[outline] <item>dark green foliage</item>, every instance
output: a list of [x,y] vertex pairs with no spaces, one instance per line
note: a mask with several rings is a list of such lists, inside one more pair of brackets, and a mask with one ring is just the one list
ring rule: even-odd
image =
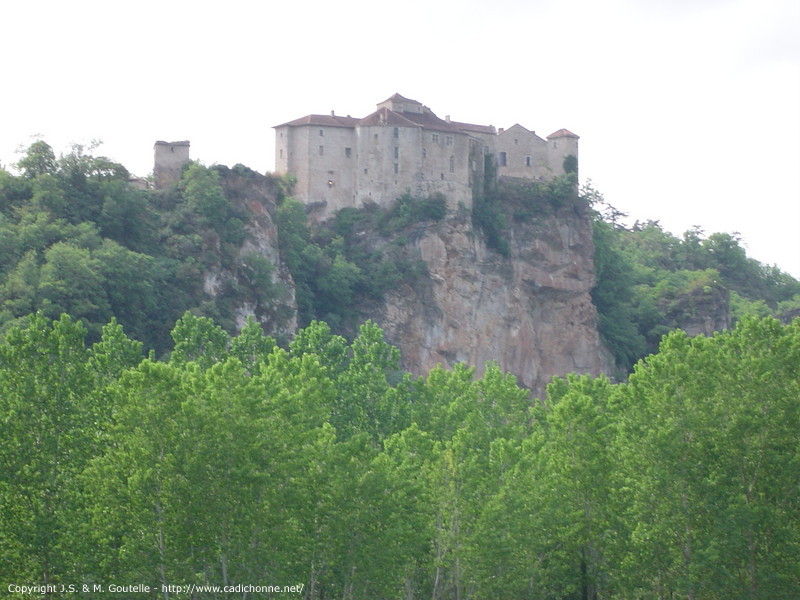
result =
[[[239,257],[249,216],[244,205],[242,187],[252,185],[269,187],[271,181],[239,165],[232,170],[222,167],[207,168],[195,163],[188,165],[179,186],[165,193],[133,188],[125,168],[103,157],[95,157],[80,145],[58,159],[46,142],[35,142],[18,165],[21,177],[0,170],[0,331],[36,309],[55,319],[64,310],[85,323],[90,341],[99,339],[101,328],[113,314],[132,336],[160,354],[171,346],[169,331],[176,319],[188,309],[214,316],[231,331],[236,327],[234,313],[245,302],[254,306],[259,319],[285,319],[273,307],[283,291],[274,282],[274,268],[264,259],[251,255]],[[231,274],[220,282],[216,302],[211,302],[203,290],[203,274],[210,270]],[[239,189],[230,182],[241,181]]]
[[396,200],[388,210],[381,212],[377,221],[378,230],[385,235],[390,235],[412,224],[427,221],[441,221],[447,216],[447,206],[445,197],[440,194],[425,198],[415,198],[407,193]]
[[382,299],[385,293],[402,282],[412,282],[426,272],[424,263],[405,249],[403,234],[415,226],[443,219],[446,214],[446,203],[444,197],[418,199],[403,195],[390,209],[382,210],[375,206],[360,209],[348,208],[338,211],[332,220],[310,230],[303,205],[292,198],[285,198],[278,207],[277,216],[281,255],[291,272],[295,283],[299,323],[304,326],[316,319],[325,320],[337,331],[354,333],[358,314],[352,308],[359,303]]
[[747,257],[737,235],[716,232],[706,238],[697,228],[685,232],[681,238],[663,230],[658,222],[635,223],[630,229],[621,224],[619,213],[606,205],[596,191],[587,188],[582,195],[597,208],[605,208],[604,216],[596,213],[593,225],[597,282],[591,294],[598,309],[600,333],[623,370],[629,370],[638,358],[656,351],[663,335],[692,321],[715,319],[722,322],[728,314],[732,323],[746,315],[763,316],[780,313],[800,303],[800,282],[773,266],[767,266]]
[[578,172],[578,161],[576,156],[571,154],[566,156],[563,162],[563,168],[565,173],[570,174]]
[[598,327],[600,334],[619,365],[631,365],[642,356],[645,350],[645,340],[634,321],[633,292],[634,283],[633,266],[629,259],[618,249],[616,240],[620,233],[616,228],[604,221],[598,219],[593,222],[593,234],[595,246],[595,261],[596,283],[591,292],[593,301],[598,311]]
[[473,194],[472,223],[474,227],[481,230],[485,236],[487,245],[505,257],[510,257],[509,232],[511,223],[528,222],[544,217],[551,216],[565,208],[585,209],[586,201],[577,195],[577,174],[570,173],[547,182],[539,182],[525,179],[505,178],[498,180],[493,156],[486,154],[483,185],[475,188]]

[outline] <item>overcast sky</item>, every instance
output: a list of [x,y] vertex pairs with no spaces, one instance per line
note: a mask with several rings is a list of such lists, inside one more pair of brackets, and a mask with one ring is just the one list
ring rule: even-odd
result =
[[208,164],[243,164],[262,172],[274,168],[274,126],[311,113],[365,116],[394,92],[424,103],[442,118],[508,128],[516,122],[544,136],[564,127],[579,135],[581,180],[590,180],[608,202],[638,220],[654,219],[676,235],[696,225],[708,232],[739,232],[751,256],[800,277],[800,3],[795,0],[488,0],[373,2],[355,0],[266,2],[262,1],[65,1],[5,0],[0,45],[3,82],[0,98],[0,164],[10,167],[20,156],[14,152],[38,134],[61,153],[73,142],[103,141],[96,153],[110,157],[142,177],[152,172],[153,142],[190,139],[192,157]]

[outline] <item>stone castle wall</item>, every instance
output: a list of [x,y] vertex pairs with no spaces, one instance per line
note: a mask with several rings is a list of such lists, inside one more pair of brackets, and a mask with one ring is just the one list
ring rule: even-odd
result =
[[323,220],[345,207],[359,207],[372,203],[386,207],[401,195],[428,196],[438,193],[444,194],[451,210],[460,205],[471,208],[473,187],[483,178],[484,155],[493,155],[499,175],[545,180],[563,173],[563,160],[568,152],[577,156],[577,137],[564,129],[545,140],[518,124],[505,131],[496,132],[493,127],[451,122],[449,118],[442,120],[421,103],[396,95],[379,104],[376,112],[363,119],[322,115],[311,115],[276,127],[276,174],[292,174],[297,180],[293,196],[308,206],[312,218]]

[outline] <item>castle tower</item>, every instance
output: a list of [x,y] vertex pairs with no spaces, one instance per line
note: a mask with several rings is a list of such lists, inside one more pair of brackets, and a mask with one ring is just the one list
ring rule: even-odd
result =
[[[565,159],[568,167],[570,162],[574,163],[575,174],[577,174],[579,154],[578,153],[578,144],[579,136],[565,129],[561,129],[547,136],[548,146],[548,160],[553,174],[557,176],[565,174]],[[567,158],[574,155],[574,161]]]
[[153,173],[155,189],[165,189],[180,182],[181,170],[182,166],[190,161],[190,141],[167,142],[163,141],[157,141],[154,146],[154,168]]

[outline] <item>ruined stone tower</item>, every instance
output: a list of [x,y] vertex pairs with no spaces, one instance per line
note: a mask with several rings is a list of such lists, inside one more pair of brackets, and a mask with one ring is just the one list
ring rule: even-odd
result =
[[164,189],[176,184],[180,181],[181,170],[182,166],[190,161],[190,141],[167,142],[163,141],[157,141],[154,146],[154,165],[153,176],[155,189]]

